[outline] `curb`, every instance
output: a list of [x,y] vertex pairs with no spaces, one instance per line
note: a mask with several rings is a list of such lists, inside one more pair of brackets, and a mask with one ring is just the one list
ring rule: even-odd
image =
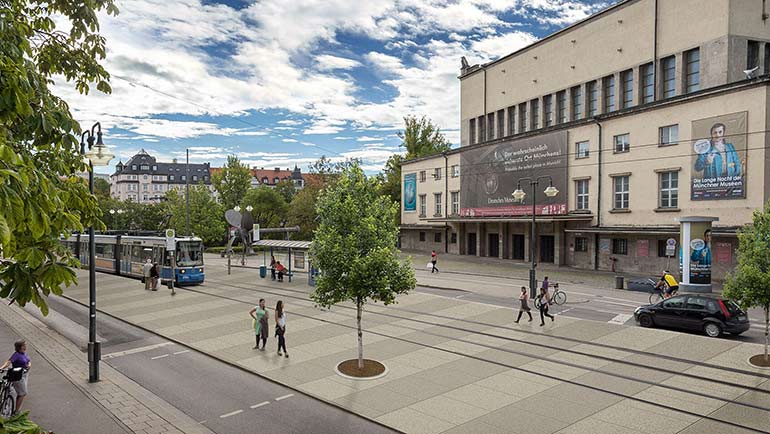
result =
[[[204,352],[181,341],[156,332],[147,328],[121,318],[97,308],[97,312],[130,325],[153,335],[161,337],[176,344],[223,363],[239,370],[259,377],[272,383],[289,389],[301,395],[307,396],[339,409],[345,412],[362,418],[375,424],[401,434],[405,433],[367,416],[355,412],[342,406],[339,404],[321,397],[316,396],[310,393],[300,390],[294,386],[287,385],[259,373],[217,356]],[[63,293],[62,297],[84,307],[88,307],[88,305],[64,294]]]

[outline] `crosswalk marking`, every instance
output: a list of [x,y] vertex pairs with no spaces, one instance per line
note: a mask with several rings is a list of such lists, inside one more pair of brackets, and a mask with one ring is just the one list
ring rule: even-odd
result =
[[631,314],[624,314],[622,313],[617,315],[609,321],[608,322],[608,323],[617,324],[625,324],[625,322],[629,320],[633,315]]
[[102,356],[102,359],[108,359],[128,355],[149,351],[169,345],[173,345],[173,342],[164,342],[158,344],[150,345],[146,346],[118,352],[106,354]]
[[151,358],[151,360],[161,359],[162,358],[169,357],[169,354],[163,354],[165,355],[156,356]]

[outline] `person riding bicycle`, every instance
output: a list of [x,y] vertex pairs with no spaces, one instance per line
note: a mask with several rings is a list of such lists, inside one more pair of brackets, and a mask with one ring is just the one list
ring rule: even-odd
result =
[[25,397],[27,396],[27,372],[31,366],[30,358],[26,355],[27,346],[25,340],[21,340],[14,343],[15,351],[11,357],[4,363],[0,367],[1,371],[10,367],[15,368],[21,368],[25,369],[23,374],[21,380],[15,381],[12,384],[17,394],[15,409],[17,413],[21,407]]
[[662,287],[664,288],[664,298],[670,298],[678,289],[678,283],[676,279],[668,270],[664,270],[661,277],[659,282],[655,285],[655,289],[658,290]]

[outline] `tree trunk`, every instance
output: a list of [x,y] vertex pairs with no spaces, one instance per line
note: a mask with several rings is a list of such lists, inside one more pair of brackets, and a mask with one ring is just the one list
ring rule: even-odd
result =
[[363,370],[363,351],[362,328],[362,315],[363,303],[361,299],[357,299],[357,324],[358,346],[358,368]]
[[770,333],[770,305],[765,305],[765,336],[764,355],[764,359],[766,363],[768,360],[768,349],[769,339],[768,337]]

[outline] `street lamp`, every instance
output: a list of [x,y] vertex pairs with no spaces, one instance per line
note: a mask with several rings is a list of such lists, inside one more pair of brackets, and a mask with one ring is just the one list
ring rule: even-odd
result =
[[553,185],[551,176],[544,175],[536,178],[529,178],[529,177],[518,179],[517,188],[512,195],[516,201],[522,202],[526,196],[526,192],[522,190],[521,185],[522,181],[528,182],[532,188],[532,216],[530,236],[530,254],[531,266],[529,275],[530,287],[530,294],[531,298],[536,298],[536,262],[535,258],[536,222],[536,188],[541,180],[548,180],[549,186],[544,190],[544,194],[550,198],[555,197],[560,192]]
[[241,210],[240,206],[236,205],[233,209],[237,212],[239,212],[239,214]]
[[[89,335],[88,350],[89,372],[89,383],[99,382],[100,343],[96,341],[96,298],[95,253],[95,233],[93,223],[89,228]],[[89,168],[89,188],[91,195],[94,195],[94,166],[107,166],[114,156],[103,142],[102,137],[101,125],[97,121],[90,130],[83,131],[81,136],[80,151],[84,158],[88,160]]]
[[253,209],[254,208],[250,205],[249,204],[246,208],[246,211],[250,213]]

